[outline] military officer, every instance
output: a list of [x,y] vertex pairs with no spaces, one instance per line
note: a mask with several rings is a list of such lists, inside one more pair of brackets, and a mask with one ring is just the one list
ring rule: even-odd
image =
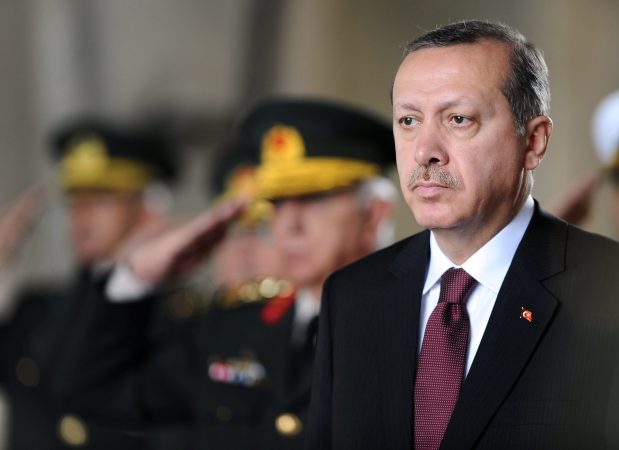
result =
[[[258,104],[240,124],[241,133],[260,147],[261,159],[257,172],[258,193],[260,198],[269,200],[273,206],[271,230],[273,243],[284,263],[284,272],[297,286],[294,296],[288,302],[258,304],[219,314],[210,328],[211,342],[206,401],[213,417],[219,424],[205,440],[206,445],[217,438],[218,448],[239,448],[255,446],[259,448],[301,448],[310,389],[317,315],[322,284],[330,273],[345,264],[374,250],[389,240],[389,223],[396,189],[379,174],[391,161],[391,130],[378,119],[341,105],[318,101],[277,99]],[[242,402],[235,399],[234,392],[254,392]]]
[[69,330],[76,325],[89,292],[119,256],[132,236],[156,225],[163,217],[163,196],[150,191],[156,182],[168,183],[176,173],[176,163],[166,140],[150,131],[137,126],[117,125],[98,119],[88,119],[68,124],[55,131],[51,148],[58,163],[58,180],[66,201],[66,216],[69,238],[76,265],[75,275],[70,282],[40,283],[32,284],[20,293],[17,310],[11,320],[0,327],[0,378],[9,400],[9,426],[8,449],[58,449],[73,448],[96,449],[146,449],[146,438],[124,433],[112,426],[87,420],[69,410],[58,408],[52,400],[49,384],[62,354],[72,343]]
[[[149,307],[141,302],[118,304],[102,298],[96,311],[84,320],[91,323],[76,340],[82,344],[69,361],[76,367],[88,367],[90,371],[64,369],[62,377],[77,378],[75,384],[58,387],[63,398],[77,408],[92,415],[105,413],[99,408],[102,392],[115,393],[113,379],[91,378],[87,373],[128,371],[138,376],[131,398],[140,400],[136,403],[121,402],[106,412],[113,416],[123,413],[153,421],[171,420],[171,416],[182,414],[192,405],[202,448],[225,449],[272,449],[301,447],[309,398],[317,315],[321,285],[330,272],[390,241],[391,217],[396,189],[380,174],[393,160],[393,141],[390,126],[376,117],[353,108],[325,101],[300,99],[276,99],[263,102],[251,109],[239,125],[239,132],[261,155],[256,174],[259,197],[270,201],[273,207],[270,239],[284,262],[283,273],[297,286],[294,292],[273,279],[259,285],[258,290],[273,298],[211,309],[198,337],[201,353],[198,358],[187,357],[191,363],[176,368],[175,379],[180,380],[179,370],[187,370],[185,381],[166,391],[144,374],[154,372],[139,365],[126,343],[138,344],[140,334],[134,323]],[[132,252],[113,276],[131,277],[140,285],[157,285],[177,274],[186,272],[195,258],[210,255],[217,239],[242,214],[245,204],[236,202],[213,209]],[[107,342],[91,331],[114,321],[118,338]],[[95,345],[103,345],[114,357],[105,362],[91,353]]]
[[568,188],[566,192],[549,205],[550,211],[572,224],[581,225],[589,218],[598,189],[604,182],[610,182],[613,190],[611,207],[613,220],[616,228],[619,232],[619,91],[615,91],[603,98],[597,106],[593,114],[591,126],[593,143],[599,160],[601,164],[601,168],[585,175]]
[[619,232],[619,91],[616,91],[606,96],[598,105],[594,114],[592,122],[592,133],[593,139],[598,156],[603,166],[604,174],[611,180],[613,187],[613,201],[612,205],[613,217],[616,228]]

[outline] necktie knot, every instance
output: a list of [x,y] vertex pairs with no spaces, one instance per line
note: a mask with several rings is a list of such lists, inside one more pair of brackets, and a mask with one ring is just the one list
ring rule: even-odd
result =
[[441,284],[439,302],[443,302],[463,304],[477,283],[477,281],[472,277],[462,268],[450,268],[445,272],[441,278]]

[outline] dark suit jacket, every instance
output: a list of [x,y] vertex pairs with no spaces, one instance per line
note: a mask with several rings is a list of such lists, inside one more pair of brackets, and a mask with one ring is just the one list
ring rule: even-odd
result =
[[[542,212],[537,204],[535,213],[507,273],[473,364],[462,386],[460,395],[440,449],[518,449],[605,448],[619,444],[609,436],[618,426],[616,381],[619,351],[619,247],[616,242],[580,230]],[[309,449],[411,449],[413,440],[413,389],[416,367],[420,304],[429,256],[429,232],[425,231],[336,272],[326,283],[323,297],[307,444]],[[533,312],[533,323],[519,317],[522,306]]]

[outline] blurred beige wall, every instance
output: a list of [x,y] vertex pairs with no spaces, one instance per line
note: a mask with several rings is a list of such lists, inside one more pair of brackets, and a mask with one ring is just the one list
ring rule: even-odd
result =
[[[544,202],[552,199],[581,174],[598,166],[590,141],[589,120],[596,102],[606,93],[619,87],[619,58],[614,57],[619,36],[619,3],[615,0],[528,0],[517,2],[505,0],[454,2],[438,0],[431,3],[408,0],[278,0],[222,0],[218,1],[180,0],[28,0],[0,2],[0,61],[3,79],[0,85],[0,135],[2,203],[6,204],[18,191],[33,181],[53,176],[45,152],[45,133],[52,124],[75,113],[98,111],[128,116],[165,108],[179,114],[235,117],[257,96],[272,93],[319,95],[345,100],[389,117],[389,90],[405,41],[436,25],[465,18],[502,20],[514,25],[545,51],[551,73],[555,127],[550,152],[537,174],[535,195]],[[59,199],[55,197],[28,261],[29,268],[40,268],[43,272],[69,266],[70,259],[62,240],[51,238],[63,232]],[[188,175],[179,192],[177,210],[188,213],[205,205],[204,169],[208,162],[208,151],[189,151]],[[604,206],[599,204],[589,227],[610,234],[614,233]],[[416,228],[406,209],[401,210],[397,235],[403,236]]]
[[[46,155],[45,137],[50,125],[80,112],[104,112],[127,116],[162,110],[187,118],[198,116],[208,125],[218,116],[232,121],[255,97],[275,93],[318,95],[344,100],[390,117],[389,90],[405,42],[437,24],[468,18],[501,20],[513,25],[544,50],[551,71],[552,107],[555,129],[548,156],[536,175],[535,196],[544,203],[558,196],[581,175],[599,167],[590,140],[590,116],[597,102],[607,93],[619,88],[619,59],[616,47],[619,40],[619,2],[615,0],[484,0],[423,2],[415,0],[59,0],[0,0],[0,204],[6,204],[21,190],[33,183],[52,179],[53,171]],[[61,198],[52,191],[50,205],[14,271],[16,280],[67,272],[71,265],[63,230]],[[187,174],[177,193],[177,213],[197,211],[206,204],[205,172],[209,157],[208,149],[188,149]],[[609,192],[600,193],[589,228],[614,236],[608,210]],[[417,228],[410,214],[403,205],[398,212],[398,236],[404,236]]]
[[[377,110],[388,116],[390,112],[388,97],[391,81],[400,59],[401,49],[405,42],[437,24],[471,18],[505,21],[523,32],[530,40],[543,49],[550,69],[552,96],[551,112],[555,125],[549,153],[536,175],[535,196],[544,203],[559,197],[568,185],[587,172],[599,167],[590,139],[590,118],[595,105],[603,96],[619,87],[619,58],[616,47],[619,40],[619,2],[612,0],[594,0],[587,2],[576,0],[528,0],[516,2],[509,0],[475,1],[459,2],[440,0],[429,2],[394,0],[379,2],[368,0],[315,1],[291,2],[284,25],[288,38],[281,41],[279,51],[283,54],[278,87],[285,92],[318,94],[338,97]],[[594,214],[585,227],[616,237],[607,206],[609,201],[607,189],[603,189],[596,202]],[[400,208],[398,234],[403,235],[415,228],[407,209]]]

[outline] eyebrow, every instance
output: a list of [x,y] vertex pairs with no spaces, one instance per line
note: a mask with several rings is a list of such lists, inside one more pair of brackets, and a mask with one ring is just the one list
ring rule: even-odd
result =
[[[448,109],[448,108],[464,104],[472,104],[470,97],[463,95],[452,99],[439,103],[438,108],[440,110]],[[410,102],[399,102],[394,105],[397,108],[402,109],[408,111],[421,111],[414,103]]]

